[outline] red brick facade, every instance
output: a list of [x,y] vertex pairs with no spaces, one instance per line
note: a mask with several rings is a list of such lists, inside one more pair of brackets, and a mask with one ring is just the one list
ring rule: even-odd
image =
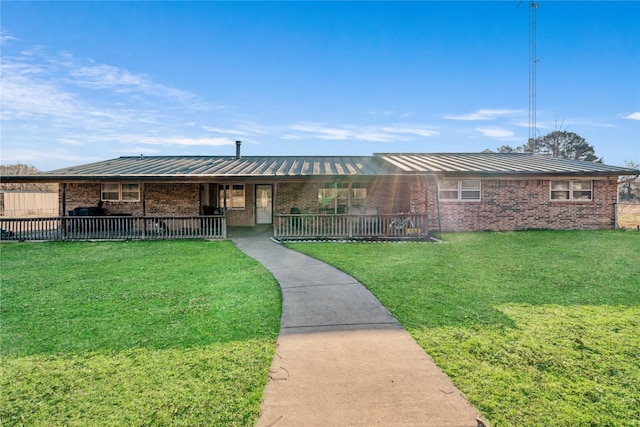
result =
[[498,231],[532,229],[609,229],[615,227],[615,205],[617,201],[617,182],[613,180],[593,180],[593,196],[591,201],[550,201],[550,179],[512,180],[482,180],[480,201],[461,202],[457,201],[437,201],[437,187],[435,182],[429,182],[427,208],[426,213],[431,217],[439,217],[442,231],[466,231],[489,230]]
[[[200,214],[200,204],[199,185],[192,183],[146,183],[141,185],[140,193],[141,193],[140,201],[130,202],[120,202],[104,201],[102,207],[106,209],[108,214],[130,214],[136,216],[196,216]],[[61,185],[60,195],[61,212],[67,212],[79,207],[96,207],[101,198],[101,183],[68,183]]]
[[[408,176],[384,176],[372,178],[366,182],[367,194],[365,206],[358,206],[363,213],[364,209],[381,214],[404,213],[411,212],[428,215],[429,228],[453,231],[542,229],[601,229],[614,228],[617,185],[615,180],[593,179],[592,201],[571,202],[550,200],[550,179],[481,179],[481,196],[479,201],[438,201],[437,180],[432,177],[413,175]],[[206,183],[143,183],[140,188],[141,200],[134,202],[103,202],[108,214],[125,214],[155,216],[196,216],[201,214],[201,205],[216,206],[218,185]],[[292,180],[260,183],[273,185],[273,214],[290,214],[292,206],[304,213],[319,213],[318,192],[324,182],[317,180],[302,181]],[[61,186],[61,212],[67,212],[77,207],[96,206],[100,200],[101,183],[68,183]],[[255,226],[255,183],[236,181],[245,185],[245,209],[227,210],[227,221],[230,226]],[[209,185],[208,200],[203,200],[204,188]]]

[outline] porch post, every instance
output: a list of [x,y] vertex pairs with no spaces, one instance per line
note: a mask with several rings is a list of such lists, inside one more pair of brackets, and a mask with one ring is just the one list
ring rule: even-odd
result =
[[141,197],[142,207],[142,225],[141,229],[142,237],[144,240],[146,237],[146,202],[145,183],[141,181],[140,186]]
[[67,233],[68,232],[67,227],[67,220],[65,219],[66,215],[66,193],[67,183],[63,183],[61,193],[61,214],[60,212],[61,218],[61,222],[62,234],[63,240],[66,240],[68,236]]

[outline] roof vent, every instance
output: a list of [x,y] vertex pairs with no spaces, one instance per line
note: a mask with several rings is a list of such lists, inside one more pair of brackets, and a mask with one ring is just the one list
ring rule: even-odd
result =
[[241,141],[235,141],[236,147],[236,159],[240,159],[241,157]]

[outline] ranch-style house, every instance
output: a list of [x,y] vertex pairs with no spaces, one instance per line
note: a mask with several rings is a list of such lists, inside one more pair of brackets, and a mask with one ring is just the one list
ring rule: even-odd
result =
[[272,227],[275,239],[424,239],[443,231],[550,229],[610,229],[616,227],[618,176],[640,174],[638,170],[582,161],[519,153],[381,153],[368,156],[241,156],[238,142],[235,156],[147,156],[123,157],[31,175],[1,177],[4,182],[47,182],[59,184],[59,216],[55,218],[22,219],[0,217],[3,238],[22,239],[188,238],[226,238],[228,227]]

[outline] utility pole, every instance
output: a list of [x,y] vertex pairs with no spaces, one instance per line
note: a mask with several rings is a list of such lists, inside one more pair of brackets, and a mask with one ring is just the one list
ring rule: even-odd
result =
[[535,139],[537,136],[537,128],[536,105],[537,100],[536,75],[536,66],[538,62],[536,48],[536,11],[540,5],[531,0],[529,7],[529,140]]
[[[529,39],[529,55],[528,59],[529,63],[529,124],[529,140],[535,139],[537,135],[536,101],[536,65],[538,61],[536,49],[536,11],[540,5],[533,0],[531,0],[529,4],[529,25],[528,29]],[[524,0],[520,0],[516,8],[520,8]]]

